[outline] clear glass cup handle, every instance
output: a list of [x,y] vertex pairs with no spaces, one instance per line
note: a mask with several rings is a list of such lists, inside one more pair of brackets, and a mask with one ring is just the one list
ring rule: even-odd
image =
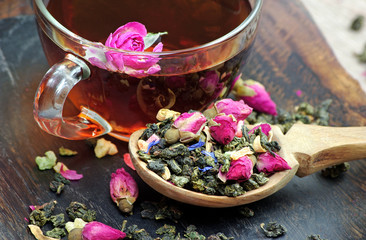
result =
[[35,97],[33,109],[34,117],[39,126],[44,130],[49,133],[56,136],[68,139],[77,140],[95,137],[111,132],[112,128],[106,120],[97,113],[85,107],[81,107],[81,111],[77,116],[69,117],[63,117],[63,110],[66,98],[71,90],[78,82],[87,78],[90,76],[90,70],[84,61],[71,54],[67,54],[64,59],[50,68],[43,78],[39,86]]

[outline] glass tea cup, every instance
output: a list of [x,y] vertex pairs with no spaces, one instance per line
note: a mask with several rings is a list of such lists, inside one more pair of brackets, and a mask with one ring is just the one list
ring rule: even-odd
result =
[[[101,43],[90,41],[76,34],[62,25],[50,14],[45,5],[46,0],[34,0],[34,6],[38,30],[44,51],[49,63],[53,65],[44,76],[38,88],[34,102],[34,117],[39,126],[48,133],[63,138],[75,140],[96,137],[105,134],[109,134],[119,139],[128,141],[130,135],[135,131],[145,127],[147,123],[156,122],[155,118],[158,111],[163,108],[167,108],[180,112],[195,110],[201,111],[216,100],[227,96],[236,80],[240,75],[253,44],[257,30],[262,4],[262,0],[249,0],[252,10],[244,21],[227,34],[205,44],[189,48],[169,51],[155,52],[135,52],[107,47]],[[122,65],[113,61],[113,56],[124,60]],[[141,66],[136,66],[136,61],[146,63]]]

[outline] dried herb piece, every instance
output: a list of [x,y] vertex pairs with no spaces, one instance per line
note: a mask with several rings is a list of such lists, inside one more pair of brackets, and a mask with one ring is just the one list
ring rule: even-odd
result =
[[178,222],[178,220],[182,217],[183,213],[179,208],[179,207],[175,205],[170,203],[164,198],[159,202],[157,202],[145,201],[141,203],[141,206],[143,210],[141,212],[141,217],[144,218],[159,220],[170,220],[174,222]]
[[50,217],[50,221],[51,221],[54,227],[64,227],[65,225],[65,217],[63,213],[59,213],[61,214],[54,215]]
[[328,239],[324,239],[319,236],[321,235],[309,235],[307,238],[307,240],[326,240]]
[[58,182],[60,182],[66,185],[70,184],[70,180],[67,179],[60,174],[61,173],[55,172],[54,176],[54,180]]
[[71,220],[75,220],[75,218],[80,218],[85,221],[88,222],[94,221],[96,218],[96,212],[93,210],[91,210],[87,209],[86,205],[83,204],[78,202],[71,202],[69,206],[66,209],[68,216]]
[[254,216],[254,212],[253,210],[246,206],[241,206],[240,208],[239,206],[239,210],[238,208],[240,214],[245,217],[248,218],[249,218]]
[[350,28],[355,31],[359,31],[363,26],[364,21],[364,17],[361,15],[359,15],[355,17],[351,24],[351,27]]
[[57,201],[53,200],[49,202],[42,205],[40,209],[42,209],[42,210],[47,218],[48,218],[52,215],[57,203]]
[[264,233],[266,237],[271,238],[275,238],[281,236],[287,232],[287,229],[283,226],[282,225],[275,222],[270,222],[267,224],[263,224],[265,223],[260,224],[260,226]]
[[204,240],[207,238],[203,235],[199,234],[196,230],[197,230],[196,226],[192,225],[189,225],[186,230],[184,234],[184,236],[188,238],[188,239],[197,240]]
[[33,211],[30,213],[29,218],[31,224],[41,227],[47,223],[52,214],[57,203],[57,201],[53,200],[40,206],[32,206]]
[[228,237],[223,233],[219,232],[219,233],[212,235],[211,235],[206,239],[209,240],[234,240],[234,237]]
[[35,210],[31,212],[29,218],[31,224],[41,227],[45,225],[47,223],[48,219],[45,215],[45,212],[41,210]]
[[63,146],[59,148],[59,155],[62,156],[73,156],[77,154],[79,152],[66,148],[64,148]]
[[65,184],[61,182],[55,181],[51,181],[49,186],[50,186],[51,191],[56,192],[56,194],[61,194],[61,193],[65,186]]
[[348,171],[350,167],[350,165],[347,161],[346,163],[342,163],[331,167],[325,168],[327,169],[322,169],[321,172],[322,176],[326,177],[335,178],[339,177],[342,173]]
[[366,63],[366,44],[362,52],[358,54],[356,54],[356,56],[361,63]]
[[172,175],[171,180],[171,182],[175,184],[176,186],[181,187],[183,188],[185,185],[189,183],[190,178],[187,176],[180,176]]
[[66,236],[66,232],[64,228],[62,228],[56,227],[49,231],[47,231],[45,235],[51,237],[60,239],[62,237]]
[[138,240],[153,240],[153,239],[149,233],[144,229],[139,229],[137,225],[134,225],[127,227],[126,231],[125,229],[126,237],[125,239]]
[[171,240],[169,239],[175,240],[176,230],[176,228],[177,227],[165,224],[161,227],[156,230],[156,234],[161,235],[163,236],[161,238],[165,240]]

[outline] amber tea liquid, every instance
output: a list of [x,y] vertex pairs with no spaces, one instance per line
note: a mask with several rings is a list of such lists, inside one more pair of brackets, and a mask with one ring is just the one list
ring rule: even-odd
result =
[[[75,86],[69,94],[68,99],[72,104],[65,105],[64,115],[71,115],[80,110],[81,105],[87,107],[103,116],[112,125],[114,133],[127,137],[133,132],[145,127],[146,123],[154,122],[157,111],[161,108],[169,108],[182,112],[192,109],[201,111],[219,96],[226,96],[234,79],[242,68],[250,49],[245,49],[233,58],[223,63],[218,59],[217,65],[208,69],[201,69],[183,75],[151,76],[139,79],[131,77],[125,74],[115,73],[89,65],[91,72],[90,78],[82,81]],[[210,42],[226,34],[235,28],[247,17],[251,10],[248,0],[140,0],[70,0],[66,1],[50,0],[47,7],[50,13],[64,26],[78,35],[89,40],[104,43],[109,35],[126,22],[137,21],[144,24],[149,32],[160,32],[167,31],[169,34],[162,36],[163,51],[189,48]],[[41,40],[49,63],[53,64],[61,60],[66,54],[41,32]]]

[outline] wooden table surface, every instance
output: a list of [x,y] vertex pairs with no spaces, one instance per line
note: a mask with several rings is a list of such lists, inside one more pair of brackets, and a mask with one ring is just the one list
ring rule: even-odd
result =
[[[255,213],[254,217],[246,218],[240,215],[237,208],[221,209],[213,209],[191,206],[177,203],[184,213],[179,223],[142,219],[140,215],[141,208],[140,203],[146,201],[159,201],[162,197],[141,181],[134,171],[125,166],[122,160],[123,154],[127,152],[127,144],[107,137],[118,145],[119,155],[97,159],[89,145],[84,141],[69,141],[53,137],[41,131],[33,120],[32,103],[35,91],[42,76],[48,68],[36,31],[29,2],[25,0],[1,0],[0,6],[0,76],[0,239],[34,239],[29,232],[26,219],[30,213],[28,205],[45,203],[55,198],[58,202],[57,211],[61,212],[72,201],[79,201],[96,210],[97,220],[119,229],[123,220],[128,220],[127,225],[136,224],[152,233],[165,223],[175,225],[181,233],[189,224],[194,224],[202,234],[209,235],[220,231],[237,239],[266,239],[260,229],[259,224],[275,221],[285,226],[289,232],[279,239],[304,240],[311,234],[317,234],[326,239],[366,239],[366,159],[351,162],[351,169],[339,178],[333,179],[323,178],[319,172],[304,178],[295,178],[284,188],[270,197],[248,205]],[[276,1],[265,1],[261,23],[254,50],[245,72],[246,76],[262,81],[268,89],[279,107],[291,110],[295,104],[305,101],[315,105],[328,98],[332,98],[330,124],[336,126],[366,126],[366,95],[360,88],[358,82],[349,76],[336,60],[304,6],[297,0],[278,0]],[[49,190],[48,186],[53,176],[51,171],[39,171],[34,160],[37,155],[41,155],[48,150],[56,151],[61,146],[68,147],[76,150],[80,153],[72,158],[58,158],[72,169],[84,174],[84,178],[71,184],[59,197]],[[109,196],[109,186],[110,174],[120,167],[125,167],[139,183],[140,195],[132,216],[125,216],[119,212]],[[296,90],[302,90],[303,94],[299,98],[296,94]]]

